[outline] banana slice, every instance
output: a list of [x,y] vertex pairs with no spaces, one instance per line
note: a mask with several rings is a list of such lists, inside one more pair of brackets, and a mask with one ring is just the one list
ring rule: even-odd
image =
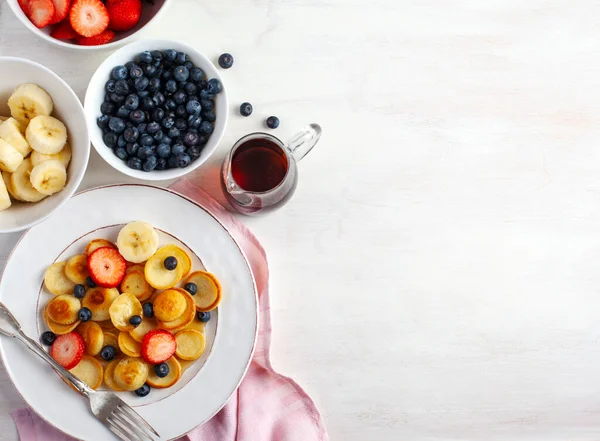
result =
[[145,278],[143,268],[140,270],[138,265],[134,265],[135,268],[132,270],[128,269],[124,278],[120,286],[122,292],[128,292],[132,294],[140,301],[145,301],[151,296],[154,290],[148,283]]
[[197,311],[207,312],[216,308],[221,300],[221,287],[218,281],[214,275],[208,272],[202,271],[196,271],[188,276],[184,283],[194,283],[197,287],[197,292],[193,297]]
[[32,166],[30,158],[26,158],[11,176],[12,187],[16,196],[23,201],[30,202],[39,202],[47,196],[37,191],[33,186],[30,179],[30,175],[33,167]]
[[192,263],[190,258],[188,254],[181,248],[173,244],[169,244],[158,249],[155,254],[158,259],[159,255],[163,260],[168,257],[172,256],[176,258],[178,262],[178,266],[181,265],[182,267],[182,277],[186,277],[189,273],[191,269]]
[[89,322],[84,322],[79,325],[76,330],[81,336],[83,338],[85,345],[85,350],[86,354],[93,356],[98,355],[104,346],[104,334],[101,328],[97,323],[92,321],[87,321]]
[[66,277],[65,273],[66,261],[57,262],[48,267],[45,273],[44,280],[45,286],[51,293],[57,295],[68,294],[73,293],[74,283]]
[[113,374],[116,385],[126,391],[133,391],[140,388],[146,381],[149,371],[148,365],[144,361],[139,358],[124,358],[117,363]]
[[41,193],[47,195],[51,195],[60,191],[65,187],[67,179],[67,175],[65,167],[59,160],[49,160],[41,163],[34,167],[33,168],[30,174],[31,183],[34,188]]
[[165,257],[160,255],[159,253],[156,253],[146,262],[144,274],[147,281],[151,286],[157,289],[166,289],[171,288],[177,284],[182,279],[183,269],[182,265],[177,265],[174,270],[167,270],[164,265]]
[[82,306],[89,308],[92,313],[92,321],[104,321],[110,319],[109,309],[113,302],[119,297],[119,291],[115,288],[105,288],[98,287],[88,290],[82,302]]
[[39,115],[32,119],[26,129],[26,139],[32,149],[44,154],[54,154],[59,153],[65,147],[67,140],[67,130],[64,124],[54,117],[43,115]]
[[155,299],[153,303],[154,314],[157,320],[165,322],[171,321],[176,319],[183,315],[186,309],[187,305],[186,297],[178,291],[173,289],[168,289],[161,292]]
[[138,263],[143,262],[150,258],[156,251],[158,247],[159,239],[158,234],[154,228],[148,223],[139,221],[135,221],[127,224],[119,232],[117,240],[117,246],[121,255],[128,261],[134,263]]
[[86,280],[89,275],[87,267],[87,256],[81,254],[71,257],[67,262],[64,271],[67,278],[76,284],[81,284],[85,286]]
[[26,83],[17,87],[8,100],[8,105],[11,111],[11,115],[21,123],[25,125],[29,124],[30,120],[39,115],[50,115],[54,107],[52,99],[47,92],[36,84]]
[[35,151],[32,152],[31,157],[32,163],[34,167],[45,161],[50,160],[57,160],[63,164],[66,168],[69,164],[71,159],[72,153],[70,145],[67,143],[63,149],[59,153],[53,154],[45,154]]
[[49,318],[55,322],[62,325],[69,325],[75,323],[78,319],[78,313],[81,308],[81,304],[78,298],[71,295],[64,294],[62,295],[58,295],[49,302],[46,308],[47,313]]
[[176,356],[183,360],[196,360],[201,356],[205,348],[205,338],[203,334],[197,331],[188,329],[176,333],[175,337],[177,345]]
[[128,332],[120,332],[118,338],[118,342],[119,348],[123,354],[132,357],[140,357],[141,353],[141,343],[137,342]]
[[18,201],[21,201],[15,194],[14,190],[12,186],[12,174],[8,172],[3,171],[2,174],[2,178],[4,182],[8,192],[11,198]]
[[130,318],[137,315],[142,316],[142,306],[138,299],[131,293],[124,292],[112,303],[109,309],[110,318],[115,327],[121,331],[128,332],[132,331],[136,327],[129,323]]
[[9,192],[6,185],[4,180],[0,180],[0,211],[4,210],[10,207],[12,204]]
[[11,173],[16,171],[23,161],[23,156],[12,146],[8,143],[2,139],[0,139],[0,169]]
[[44,318],[49,330],[58,335],[62,335],[67,334],[75,330],[77,326],[81,323],[79,320],[74,323],[70,325],[61,325],[55,322],[48,317],[47,310],[47,306],[44,310]]
[[94,239],[86,246],[85,251],[84,253],[89,256],[90,255],[96,250],[102,247],[109,247],[116,248],[116,245],[115,245],[107,240],[103,239]]
[[158,328],[156,320],[149,318],[145,317],[140,325],[136,327],[131,331],[129,333],[134,340],[141,343],[145,335],[150,331]]
[[0,139],[2,139],[12,146],[20,153],[22,157],[26,157],[31,152],[31,148],[28,143],[24,135],[25,131],[25,127],[14,118],[10,118],[0,124]]
[[165,377],[161,378],[157,376],[153,369],[149,369],[149,371],[146,382],[152,387],[157,388],[167,388],[172,386],[180,379],[182,371],[181,365],[175,357],[171,357],[165,362],[169,367],[169,374]]
[[120,359],[115,359],[108,364],[104,370],[104,381],[108,387],[114,391],[121,392],[124,390],[119,387],[116,383],[114,379],[114,371],[117,365],[120,361]]
[[88,355],[84,355],[76,367],[75,367],[69,371],[84,382],[91,388],[95,390],[101,385],[104,377],[102,365],[94,358]]
[[186,308],[183,314],[175,320],[163,322],[159,321],[159,327],[170,331],[171,333],[175,333],[180,331],[186,328],[194,319],[196,315],[196,310],[195,306],[194,301],[191,295],[184,290],[179,288],[173,288],[178,291],[185,297],[186,301]]

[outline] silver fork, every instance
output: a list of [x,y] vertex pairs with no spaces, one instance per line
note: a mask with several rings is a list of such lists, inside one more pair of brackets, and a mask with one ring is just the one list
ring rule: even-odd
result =
[[4,304],[0,302],[0,334],[16,339],[27,346],[33,352],[52,366],[61,376],[75,387],[78,391],[89,399],[90,408],[93,414],[116,435],[123,441],[153,441],[160,440],[160,435],[137,413],[114,393],[93,390],[57,362],[34,340],[29,337],[23,332],[20,324]]

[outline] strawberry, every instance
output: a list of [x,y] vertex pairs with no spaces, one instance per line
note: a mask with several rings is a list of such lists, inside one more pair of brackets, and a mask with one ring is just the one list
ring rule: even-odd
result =
[[68,16],[71,4],[71,0],[52,0],[55,8],[55,13],[51,22],[51,24],[55,24],[60,22],[64,20]]
[[149,363],[154,364],[159,364],[169,359],[175,353],[177,346],[175,338],[170,332],[160,329],[148,331],[142,340],[141,351],[142,358]]
[[63,367],[68,370],[73,369],[80,361],[83,355],[85,347],[84,341],[80,334],[76,332],[72,332],[68,334],[58,336],[51,348],[50,355]]
[[61,40],[69,40],[77,38],[78,34],[74,31],[69,21],[65,20],[56,26],[50,35],[54,38]]
[[39,28],[43,28],[51,23],[55,13],[55,8],[52,0],[30,0],[28,10],[29,12],[28,17],[35,26]]
[[29,4],[31,0],[18,0],[18,2],[22,10],[25,14],[25,15],[29,16]]
[[99,35],[107,29],[109,22],[109,16],[105,5],[99,0],[75,0],[71,8],[69,15],[70,22],[74,30],[80,35],[84,37],[91,37]]
[[126,272],[126,262],[117,249],[110,247],[101,247],[95,251],[88,257],[87,264],[90,275],[95,284],[100,287],[113,288],[118,286],[124,277]]
[[106,4],[110,19],[110,28],[116,31],[126,31],[131,29],[139,22],[142,11],[142,5],[141,0],[111,0]]
[[115,37],[115,33],[111,30],[106,29],[103,33],[93,37],[82,37],[78,38],[77,42],[79,45],[90,46],[94,46],[106,44],[112,41]]

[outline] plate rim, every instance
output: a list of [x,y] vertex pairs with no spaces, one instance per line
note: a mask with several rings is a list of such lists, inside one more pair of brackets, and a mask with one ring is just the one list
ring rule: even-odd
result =
[[[231,232],[229,228],[208,209],[202,205],[187,196],[182,194],[167,187],[161,187],[156,185],[137,183],[116,183],[102,185],[79,191],[73,194],[65,203],[78,196],[91,192],[108,188],[119,187],[144,187],[162,191],[172,194],[181,198],[201,209],[221,226],[230,237],[242,256],[251,278],[256,307],[256,322],[252,347],[242,374],[231,393],[229,394],[227,399],[213,414],[209,416],[201,423],[195,426],[190,431],[204,424],[213,418],[225,407],[231,398],[236,392],[248,373],[257,345],[257,339],[260,326],[260,310],[258,290],[255,276],[247,256],[243,249]],[[0,344],[0,361],[14,390],[18,393],[22,400],[26,403],[27,407],[45,422],[60,432],[73,438],[78,441],[86,441],[64,431],[49,421],[42,415],[35,411],[16,386],[6,364],[6,358],[4,355],[4,347]],[[8,263],[11,259],[15,251],[29,232],[34,228],[42,223],[41,222],[23,231],[23,233],[12,249],[7,258],[6,263],[0,274],[0,281],[3,279]],[[174,441],[187,434],[189,431],[187,431],[164,441]]]

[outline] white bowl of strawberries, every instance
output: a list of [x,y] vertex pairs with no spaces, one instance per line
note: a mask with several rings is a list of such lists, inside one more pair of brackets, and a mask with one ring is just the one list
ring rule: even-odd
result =
[[8,5],[24,25],[35,34],[54,45],[77,50],[107,50],[117,48],[135,39],[142,30],[155,21],[163,14],[171,0],[11,0],[7,0]]

